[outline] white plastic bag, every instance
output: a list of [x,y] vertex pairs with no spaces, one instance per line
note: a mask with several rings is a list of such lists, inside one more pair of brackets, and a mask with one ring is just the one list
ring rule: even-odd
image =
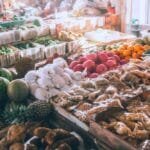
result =
[[38,33],[38,32],[37,28],[33,28],[31,29],[21,30],[21,37],[23,41],[24,39],[24,41],[32,39],[37,37]]
[[20,32],[19,30],[11,30],[13,31],[4,32],[0,33],[0,45],[8,44],[11,43],[18,41],[22,40],[21,39]]
[[50,34],[50,30],[48,25],[44,25],[38,28],[38,37],[45,36]]

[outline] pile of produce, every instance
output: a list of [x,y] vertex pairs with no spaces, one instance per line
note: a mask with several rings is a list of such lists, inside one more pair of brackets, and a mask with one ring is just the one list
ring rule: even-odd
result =
[[143,39],[137,39],[136,38],[135,43],[145,45],[150,45],[150,37],[146,36],[148,37],[144,37]]
[[119,66],[126,63],[128,61],[124,61],[126,60],[120,58],[119,56],[114,53],[110,52],[106,52],[104,51],[102,52],[92,53],[85,56],[82,56],[80,57],[76,60],[71,62],[69,66],[72,70],[76,72],[77,71],[81,71],[81,72],[85,70],[87,71],[87,77],[91,78],[95,78],[99,75],[106,72],[106,71],[115,69]]
[[36,98],[40,100],[47,100],[54,96],[58,95],[61,91],[64,91],[70,88],[70,86],[74,85],[75,84],[79,81],[84,78],[84,73],[78,72],[74,72],[70,69],[68,67],[67,63],[64,59],[60,58],[58,58],[53,60],[53,64],[49,64],[38,70],[33,71],[29,71],[25,76],[25,81],[29,84],[32,95]]
[[[150,124],[149,119],[150,121],[149,115],[150,111],[149,107],[150,91],[149,93],[150,77],[149,71],[150,67],[150,60],[148,59],[144,61],[137,60],[131,61],[129,64],[125,65],[121,68],[114,70],[115,71],[110,71],[102,75],[96,79],[91,80],[87,79],[82,82],[80,86],[73,87],[69,92],[62,92],[57,98],[53,98],[53,101],[67,110],[77,117],[82,121],[86,122],[88,124],[91,119],[95,118],[95,122],[100,114],[103,118],[103,112],[110,110],[110,116],[113,108],[117,111],[123,112],[132,113],[134,120],[126,120],[132,125],[136,125],[130,130],[132,131],[130,136],[129,135],[128,129],[124,131],[119,131],[128,138],[130,137],[136,144],[135,145],[140,143],[139,140],[143,142],[144,140],[149,139],[149,128]],[[136,113],[136,107],[135,109],[136,104],[131,108],[133,108],[132,112],[127,110],[128,103],[134,101],[134,99],[138,101],[139,107],[141,108],[141,112],[137,111],[137,113],[142,113],[143,118],[143,122],[141,123],[142,118],[139,116],[140,120],[133,115],[140,115]],[[112,129],[119,130],[120,124],[115,122],[111,125]],[[129,126],[125,123],[125,119],[124,119],[119,121],[123,121],[124,120],[123,127]],[[139,100],[135,98],[140,95],[142,95]],[[114,122],[111,119],[110,122]],[[100,123],[103,121],[101,119]],[[130,140],[128,141],[133,143]],[[119,134],[119,132],[115,131]],[[109,125],[109,120],[108,123]]]
[[67,32],[69,31],[61,31],[60,33],[59,31],[58,39],[62,41],[69,41],[67,42],[72,41],[73,41],[78,39],[83,36],[83,35],[79,33],[75,33],[71,31]]
[[9,84],[9,83],[12,79],[13,78],[11,72],[8,70],[4,68],[0,68],[0,110],[4,107],[7,102],[8,98],[7,93],[7,88]]
[[4,68],[0,68],[0,77],[3,77],[9,80],[10,82],[13,78],[13,75],[12,74],[8,69]]
[[51,37],[47,36],[48,37],[43,37],[37,38],[34,42],[34,43],[38,43],[45,46],[52,46],[60,43],[60,41],[52,39]]
[[33,43],[29,42],[21,42],[23,43],[18,43],[14,45],[12,45],[20,50],[28,49],[31,48],[35,47]]
[[[81,142],[80,143],[80,139],[75,134],[71,133],[70,132],[63,129],[51,129],[47,127],[43,127],[43,124],[37,122],[33,123],[31,122],[29,123],[23,124],[13,125],[8,128],[4,129],[0,134],[0,149],[3,150],[24,150],[22,149],[31,150],[39,150],[37,149],[44,150],[51,150],[49,149],[55,150],[53,149],[62,150],[78,150]],[[47,123],[46,126],[48,126]]]
[[145,51],[147,50],[147,45],[145,48],[144,46],[139,44],[134,44],[136,45],[123,45],[118,48],[120,49],[113,51],[120,56],[120,57],[128,60],[132,58],[135,59],[140,59]]
[[[101,127],[108,129],[113,132],[119,136],[123,139],[127,141],[135,147],[138,148],[140,143],[143,142],[144,144],[147,140],[147,143],[150,136],[150,117],[149,115],[150,111],[150,107],[148,99],[142,100],[141,98],[137,98],[133,100],[132,100],[125,110],[112,111],[110,115],[108,111],[107,111],[100,116],[98,121]],[[107,119],[106,117],[107,115]]]
[[[121,103],[127,101],[137,95],[144,93],[147,89],[149,85],[149,81],[150,77],[148,72],[147,72],[149,68],[149,59],[144,62],[137,63],[132,63],[132,62],[128,65],[123,66],[123,67],[113,71],[110,71],[102,75],[97,78],[92,80],[90,79],[86,79],[85,81],[81,82],[80,86],[73,87],[67,94],[62,92],[61,95],[53,99],[68,110],[74,110],[73,113],[77,114],[82,111],[80,118],[83,114],[83,120],[88,118],[89,115],[94,114],[97,112],[100,112],[110,107],[114,106],[118,107],[123,108],[123,104],[122,106]],[[145,94],[144,100],[149,99],[149,94]],[[85,107],[83,107],[77,104],[85,105]],[[79,108],[80,111],[78,111],[78,106]],[[82,110],[82,108],[84,109],[86,110]],[[74,105],[74,107],[71,106]]]
[[8,46],[1,46],[0,49],[0,55],[6,55],[11,54],[15,51],[13,50]]
[[30,99],[26,99],[26,104],[24,101],[24,103],[20,101],[14,101],[8,102],[4,108],[1,112],[0,116],[2,123],[2,125],[0,127],[1,128],[8,126],[12,124],[23,123],[30,121],[45,121],[50,117],[52,110],[52,105],[49,103],[45,101],[37,101],[33,102],[28,100]]
[[18,28],[19,26],[23,25],[25,21],[24,22],[23,18],[19,18],[15,16],[14,16],[12,20],[11,20],[0,22],[0,32],[5,32],[10,30],[14,30]]
[[36,101],[32,99],[30,99],[30,93],[28,85],[23,79],[17,79],[10,82],[10,81],[3,77],[0,77],[0,116],[2,123],[0,124],[0,128],[2,128],[4,126],[9,126],[10,124],[19,123],[23,123],[26,121],[34,120],[39,121],[47,119],[48,116],[50,115],[52,108],[51,104],[45,101]]

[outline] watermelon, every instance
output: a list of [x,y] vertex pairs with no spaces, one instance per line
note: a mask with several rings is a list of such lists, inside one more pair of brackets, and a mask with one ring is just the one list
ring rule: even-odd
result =
[[9,80],[10,82],[12,79],[13,78],[11,73],[8,69],[4,68],[0,68],[0,77],[3,77]]
[[0,108],[7,100],[7,87],[9,83],[9,80],[5,79],[7,78],[0,77]]
[[28,85],[24,80],[20,79],[16,79],[9,83],[7,90],[7,92],[9,99],[17,103],[25,102],[28,97],[29,93],[29,89]]

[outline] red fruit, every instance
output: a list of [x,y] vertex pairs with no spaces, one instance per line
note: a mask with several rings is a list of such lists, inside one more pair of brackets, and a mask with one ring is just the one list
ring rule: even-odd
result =
[[88,55],[85,57],[89,60],[91,60],[96,61],[97,59],[97,54],[95,53],[93,53]]
[[108,60],[111,60],[115,62],[117,66],[118,63],[115,57],[109,57]]
[[113,52],[107,52],[107,56],[111,57],[115,55],[114,54]]
[[73,61],[73,60],[69,58],[67,60],[68,65],[69,64]]
[[120,62],[121,58],[120,60],[120,57],[117,55],[112,56],[115,58],[117,62]]
[[69,64],[69,68],[73,69],[78,63],[79,65],[79,61],[72,61],[70,65]]
[[116,60],[108,60],[106,63],[106,65],[109,69],[112,68],[116,67],[117,65]]
[[107,54],[103,52],[99,52],[98,54],[98,58],[102,63],[107,61],[108,59],[108,58]]
[[100,74],[108,70],[106,66],[107,65],[101,64],[97,66],[96,69],[96,73]]
[[91,70],[95,69],[95,62],[91,60],[87,60],[87,61],[83,63],[84,70],[85,69],[87,69],[87,71],[93,71]]
[[99,74],[97,73],[93,73],[88,76],[90,78],[94,78],[98,77]]
[[88,60],[85,56],[81,57],[79,59],[80,64],[81,63],[83,63]]
[[83,64],[78,64],[74,67],[73,66],[73,70],[76,72],[77,71],[83,71],[84,69],[82,65]]

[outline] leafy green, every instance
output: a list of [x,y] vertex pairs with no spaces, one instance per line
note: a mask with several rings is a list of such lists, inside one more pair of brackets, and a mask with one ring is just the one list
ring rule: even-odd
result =
[[38,38],[33,42],[38,43],[46,46],[50,46],[55,45],[60,43],[60,41],[52,39],[53,38],[46,36],[48,37],[44,37]]
[[41,26],[39,21],[38,20],[34,20],[33,23],[34,25],[39,27],[40,26]]
[[16,123],[20,123],[25,122],[26,118],[25,113],[26,115],[27,108],[28,107],[24,105],[20,105],[12,103],[13,104],[8,104],[5,108],[2,114],[3,118],[3,119],[5,122],[5,123],[9,125],[10,124]]
[[29,43],[19,43],[14,45],[15,47],[21,50],[22,50],[35,47],[32,43],[28,42]]
[[7,46],[1,46],[0,49],[0,55],[6,55],[14,52],[13,51],[13,50]]

